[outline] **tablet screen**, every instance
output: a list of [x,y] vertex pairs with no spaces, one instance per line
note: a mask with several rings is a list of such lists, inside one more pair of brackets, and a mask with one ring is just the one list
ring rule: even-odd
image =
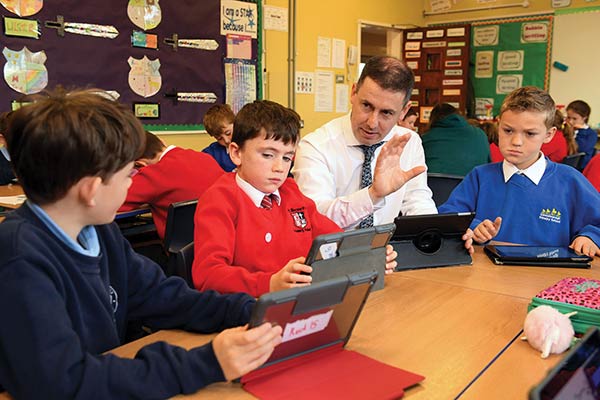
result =
[[579,254],[567,247],[553,246],[493,246],[495,249],[497,254],[503,258],[526,259],[550,259],[574,261],[575,260],[588,261],[591,259],[584,255]]
[[552,399],[553,400],[570,400],[574,399],[587,400],[591,400],[598,399],[600,395],[600,333],[596,328],[593,331],[588,333],[565,357],[549,374],[547,378],[537,387],[532,390],[530,397],[531,399],[540,400]]

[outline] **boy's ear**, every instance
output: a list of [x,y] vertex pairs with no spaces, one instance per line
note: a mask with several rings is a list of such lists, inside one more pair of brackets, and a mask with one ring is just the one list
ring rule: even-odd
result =
[[550,142],[553,138],[556,133],[557,129],[557,128],[553,126],[553,127],[549,129],[547,133],[543,143],[545,144]]
[[102,183],[102,178],[98,177],[93,177],[89,176],[81,179],[77,184],[79,197],[86,206],[91,207],[96,205],[95,197],[99,187]]
[[241,148],[235,142],[231,142],[229,145],[229,155],[233,163],[238,167],[241,165]]

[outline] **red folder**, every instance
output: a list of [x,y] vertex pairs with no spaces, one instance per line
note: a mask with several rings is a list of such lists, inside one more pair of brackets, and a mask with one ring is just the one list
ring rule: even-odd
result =
[[359,353],[344,349],[342,343],[338,345],[283,361],[245,375],[242,379],[243,388],[258,398],[267,400],[309,398],[313,400],[338,398],[351,399],[396,399],[402,397],[405,389],[422,381],[424,377],[380,362]]

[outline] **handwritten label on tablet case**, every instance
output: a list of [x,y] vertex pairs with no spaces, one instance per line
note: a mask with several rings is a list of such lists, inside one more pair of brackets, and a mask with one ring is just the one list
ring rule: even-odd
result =
[[324,330],[328,325],[334,310],[330,310],[330,311],[312,316],[306,319],[298,320],[285,325],[282,342],[285,342],[293,340]]

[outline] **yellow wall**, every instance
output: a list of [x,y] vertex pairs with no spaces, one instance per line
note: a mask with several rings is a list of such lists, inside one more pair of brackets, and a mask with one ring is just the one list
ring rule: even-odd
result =
[[206,133],[202,132],[186,134],[165,134],[161,132],[154,132],[168,145],[176,145],[185,148],[193,149],[199,151],[200,151],[213,142],[215,140],[211,136]]
[[[489,19],[512,16],[530,15],[544,13],[551,13],[556,10],[600,6],[600,1],[571,0],[571,5],[567,7],[554,9],[551,6],[551,0],[528,0],[529,7],[514,7],[497,9],[485,10],[486,6],[494,7],[499,5],[516,4],[523,3],[523,0],[498,0],[484,4],[478,2],[478,0],[462,0],[459,2],[448,0],[451,5],[451,11],[458,11],[470,8],[479,8],[483,11],[475,11],[452,13],[425,17],[425,24],[432,24],[450,22],[464,22],[481,19]],[[431,11],[430,2],[426,0],[424,3],[425,11]]]
[[[297,34],[296,71],[313,72],[317,69],[317,41],[319,36],[346,40],[346,47],[358,44],[358,28],[359,20],[387,24],[406,24],[423,25],[422,11],[423,7],[423,0],[412,1],[406,0],[382,0],[375,2],[367,2],[360,0],[347,0],[342,2],[322,0],[297,0],[296,13]],[[267,89],[264,97],[287,105],[287,60],[288,54],[287,33],[266,31],[266,42]],[[295,96],[296,110],[304,120],[305,126],[303,134],[309,133],[334,118],[343,115],[335,112],[314,112],[314,94],[299,94]],[[344,69],[320,68],[339,74],[350,75],[350,81],[344,82],[351,86],[356,77],[356,67],[349,71]],[[287,1],[277,0],[268,0],[266,4],[288,8]]]

